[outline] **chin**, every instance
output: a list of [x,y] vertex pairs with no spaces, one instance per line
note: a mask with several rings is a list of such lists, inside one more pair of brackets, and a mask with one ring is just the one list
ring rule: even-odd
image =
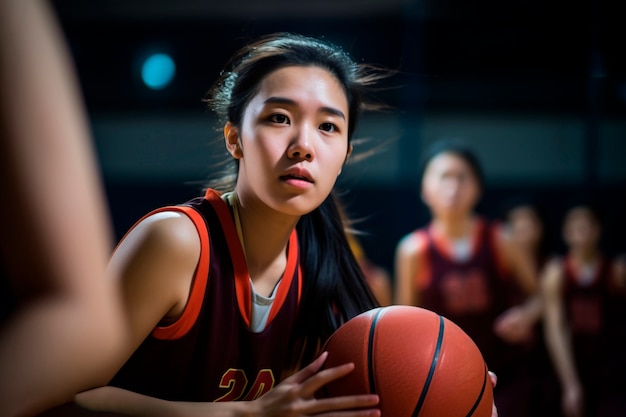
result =
[[273,208],[277,211],[286,215],[295,216],[302,216],[312,212],[321,204],[315,204],[303,201],[294,201],[294,199],[290,199],[290,200],[281,204],[278,204]]

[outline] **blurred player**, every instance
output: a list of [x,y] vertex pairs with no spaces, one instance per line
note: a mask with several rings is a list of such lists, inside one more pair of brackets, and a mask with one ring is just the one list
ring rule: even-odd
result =
[[613,344],[612,333],[623,323],[623,318],[615,314],[620,305],[626,301],[623,297],[625,287],[623,277],[624,259],[611,260],[600,251],[601,222],[597,210],[591,202],[581,201],[571,206],[564,215],[562,234],[568,250],[566,256],[550,261],[542,279],[542,289],[545,300],[545,340],[561,384],[563,414],[568,417],[597,416],[605,400],[612,391],[613,376],[623,380],[625,376],[613,374],[613,369],[616,365],[616,354],[623,355],[621,344]]
[[396,254],[395,303],[425,307],[443,315],[456,323],[472,337],[482,352],[489,367],[495,371],[500,381],[494,393],[499,411],[505,416],[524,415],[530,389],[524,364],[520,361],[519,346],[528,340],[541,311],[534,266],[527,253],[507,238],[499,226],[476,214],[474,210],[483,189],[482,170],[474,153],[461,142],[443,141],[434,144],[424,158],[421,180],[421,198],[431,211],[432,219],[428,225],[407,235],[398,243]]
[[[522,193],[506,200],[503,205],[503,230],[509,239],[528,254],[538,278],[551,257],[545,211],[538,198],[530,194]],[[530,415],[538,417],[559,415],[560,409],[560,401],[558,401],[558,383],[544,341],[543,321],[539,320],[533,330],[533,337],[528,344],[528,367],[531,371],[529,378],[532,385],[530,403]]]

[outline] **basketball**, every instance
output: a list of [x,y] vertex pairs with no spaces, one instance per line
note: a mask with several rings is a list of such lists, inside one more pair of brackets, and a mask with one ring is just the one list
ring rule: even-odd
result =
[[374,393],[380,396],[379,408],[383,417],[490,417],[492,412],[493,392],[487,366],[478,348],[469,336],[453,322],[429,310],[417,307],[395,305],[373,309],[361,314],[348,321],[333,333],[326,343],[324,350],[328,351],[327,368],[350,362],[355,363],[355,368],[350,374],[328,384],[322,389],[321,396],[328,397],[348,395]]

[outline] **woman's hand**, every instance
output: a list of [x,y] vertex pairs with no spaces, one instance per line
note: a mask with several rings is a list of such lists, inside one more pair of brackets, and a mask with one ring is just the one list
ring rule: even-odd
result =
[[516,306],[507,310],[498,317],[494,324],[494,332],[502,339],[508,343],[513,344],[522,343],[527,341],[532,337],[533,329],[535,322],[534,318],[529,314],[527,312],[525,308],[521,306]]
[[583,417],[583,401],[584,403],[583,395],[583,391],[580,385],[576,383],[569,383],[563,391],[562,400],[562,407],[563,415],[567,417]]
[[[496,374],[490,371],[489,372],[489,376],[491,380],[493,388],[495,388],[497,384],[497,378]],[[490,417],[498,417],[498,414],[496,406],[494,401],[492,408],[492,416]]]
[[350,363],[319,371],[326,360],[328,353],[324,352],[308,366],[286,379],[269,392],[251,403],[255,405],[252,415],[291,417],[307,416],[316,415],[330,417],[334,416],[349,417],[380,417],[380,410],[373,408],[379,401],[379,397],[374,394],[335,397],[317,399],[314,394],[327,383],[345,376],[354,369],[354,364]]

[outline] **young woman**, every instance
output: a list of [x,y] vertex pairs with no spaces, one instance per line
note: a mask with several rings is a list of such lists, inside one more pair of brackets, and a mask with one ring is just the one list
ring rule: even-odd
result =
[[108,386],[78,395],[77,401],[87,408],[122,412],[130,415],[293,416],[315,415],[378,416],[376,394],[319,399],[314,395],[324,384],[351,372],[352,364],[321,370],[327,354],[319,352],[327,337],[346,320],[377,305],[350,249],[332,190],[352,149],[351,140],[359,113],[367,107],[363,100],[366,86],[381,76],[354,62],[341,49],[322,41],[292,34],[279,34],[265,37],[237,52],[211,91],[207,101],[221,119],[226,148],[237,165],[235,187],[223,193],[209,187],[205,195],[180,206],[161,208],[145,216],[129,231],[116,248],[109,267],[121,280],[133,338],[119,358],[119,370]]
[[401,304],[421,306],[435,311],[454,321],[472,337],[482,352],[489,367],[497,373],[500,381],[494,393],[498,409],[505,415],[517,415],[524,412],[525,396],[529,389],[526,379],[519,376],[524,372],[516,361],[520,357],[512,346],[526,341],[540,315],[541,304],[536,294],[536,275],[528,254],[506,237],[499,226],[476,214],[474,210],[481,193],[483,184],[481,168],[474,154],[463,143],[443,141],[435,143],[427,153],[423,163],[421,197],[433,216],[430,224],[407,235],[399,242],[396,252],[395,302]]
[[[612,411],[616,415],[622,415],[625,410],[622,391],[619,395],[613,392],[613,384],[624,386],[624,377],[617,366],[623,355],[619,339],[611,339],[618,328],[623,325],[623,318],[617,313],[626,300],[624,296],[626,288],[625,274],[626,268],[623,258],[610,259],[601,252],[599,244],[601,233],[600,216],[592,203],[582,200],[571,205],[564,215],[562,235],[568,249],[567,255],[550,260],[542,278],[542,290],[545,300],[545,337],[548,349],[561,384],[563,414],[568,417],[596,416],[604,406],[604,412]],[[621,414],[617,410],[618,404],[609,405],[608,401],[618,397],[621,401]]]
[[[533,263],[533,267],[539,277],[549,261],[552,254],[549,242],[549,233],[547,219],[544,207],[535,195],[523,193],[506,200],[503,206],[503,229],[508,238],[526,252]],[[528,367],[531,371],[529,377],[532,383],[532,393],[530,402],[532,409],[530,415],[537,416],[558,416],[561,410],[558,391],[558,382],[549,357],[544,340],[543,322],[539,321],[534,329],[533,336],[528,345]]]

